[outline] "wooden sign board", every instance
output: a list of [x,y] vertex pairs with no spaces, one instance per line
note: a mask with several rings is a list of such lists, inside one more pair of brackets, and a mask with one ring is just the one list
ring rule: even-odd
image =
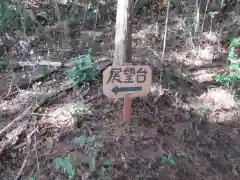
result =
[[152,79],[152,72],[149,66],[145,65],[128,65],[126,66],[109,66],[103,73],[103,92],[107,97],[114,98],[123,98],[127,96],[130,97],[136,97],[145,96],[149,93],[151,89]]

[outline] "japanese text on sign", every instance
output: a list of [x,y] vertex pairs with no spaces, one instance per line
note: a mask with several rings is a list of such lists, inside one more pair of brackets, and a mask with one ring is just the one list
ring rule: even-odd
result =
[[146,95],[150,91],[152,74],[151,69],[147,66],[143,65],[139,65],[135,66],[131,65],[132,66],[125,66],[109,67],[104,71],[103,76],[103,87],[104,93],[106,96],[113,97],[123,97],[127,95],[134,97],[142,96]]
[[[134,83],[134,79],[136,83],[144,83],[146,81],[146,77],[147,71],[142,68],[139,68],[136,72],[135,70],[137,69],[133,68],[126,67],[122,72],[122,68],[112,68],[111,71],[110,76],[107,82],[108,84],[110,81],[114,84],[115,82],[122,83]],[[123,76],[120,76],[120,73],[123,73],[124,75],[124,78],[122,78]],[[135,75],[135,79],[134,77]]]

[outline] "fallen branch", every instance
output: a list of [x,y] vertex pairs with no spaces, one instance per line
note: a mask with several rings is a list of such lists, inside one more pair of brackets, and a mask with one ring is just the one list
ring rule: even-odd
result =
[[[50,64],[54,65],[55,69],[51,70],[48,72],[35,78],[28,82],[24,82],[24,83],[18,85],[11,90],[16,94],[15,91],[17,91],[17,89],[25,89],[30,88],[32,87],[34,83],[41,81],[42,81],[53,74],[59,71],[62,67],[64,68],[68,68],[73,66],[75,62],[66,62],[66,63],[46,61],[42,60],[44,61],[41,61],[42,65],[50,65]],[[107,67],[112,64],[112,60],[111,62],[108,57],[104,57],[95,62],[97,63],[96,64],[100,73],[101,74],[106,68]],[[14,62],[20,65],[34,65],[34,63],[30,62]],[[2,96],[3,99],[7,97],[8,96]],[[35,65],[37,65],[36,63]]]
[[57,72],[60,69],[54,69],[43,75],[41,75],[35,78],[28,82],[24,82],[18,85],[14,85],[10,92],[7,93],[1,97],[0,96],[0,100],[8,100],[13,97],[14,97],[19,93],[19,89],[25,89],[30,88],[32,87],[34,83],[41,81],[42,81],[49,76]]
[[32,87],[34,83],[41,81],[42,81],[46,78],[60,70],[60,68],[56,68],[58,69],[51,70],[48,72],[35,78],[28,82],[23,83],[19,85],[18,84],[18,88],[23,89],[31,88]]
[[16,123],[21,120],[28,114],[29,114],[29,113],[33,108],[32,104],[31,106],[30,106],[26,109],[25,110],[23,113],[18,116],[5,127],[0,131],[0,137],[10,128]]
[[13,92],[9,91],[11,92],[7,91],[9,92],[7,93],[0,98],[0,100],[10,100],[11,97],[15,96],[19,93],[19,89],[18,91],[16,87],[14,87],[14,91]]
[[[37,166],[37,173],[39,173],[40,168],[38,156],[37,145],[37,139],[35,133],[34,136],[34,144],[35,154]],[[37,120],[36,122],[37,117],[35,115],[34,117],[34,128],[36,128],[36,126]]]
[[16,176],[14,180],[19,180],[19,179],[22,175],[22,173],[27,163],[28,155],[27,155],[24,160],[20,169],[17,176]]
[[27,126],[27,125],[23,123],[23,124],[20,125],[13,129],[6,134],[6,137],[2,138],[1,137],[0,146],[0,156],[2,153],[5,149],[9,149],[9,148],[17,143],[21,134],[26,130]]
[[29,61],[24,62],[18,61],[12,61],[11,64],[15,64],[21,66],[21,67],[30,66],[38,66],[36,65],[45,66],[51,66],[56,67],[60,67],[64,64],[61,62],[57,62],[42,60],[40,61],[33,62]]
[[[64,91],[67,91],[73,87],[69,87],[65,89],[52,94],[43,96],[37,101],[36,105],[32,105],[28,107],[25,111],[16,118],[0,131],[0,137],[7,131],[9,131],[10,132],[6,134],[6,138],[2,138],[2,141],[0,141],[0,156],[4,150],[12,148],[16,143],[20,134],[26,130],[27,126],[25,123],[27,123],[28,120],[24,121],[23,124],[25,126],[17,126],[18,129],[18,127],[22,127],[22,128],[16,131],[16,128],[12,130],[11,130],[14,125],[18,122],[25,118],[28,114],[32,115],[32,112],[34,112],[38,110],[41,107],[48,103],[49,101],[50,100],[57,96],[58,96],[58,94]],[[27,143],[24,143],[19,146],[16,146],[14,147],[15,149],[31,143],[31,136],[35,133],[36,129],[35,127],[34,131],[27,136]],[[34,135],[35,142],[36,144],[36,138]]]
[[0,100],[4,99],[4,97],[8,96],[11,91],[12,87],[11,84],[7,93],[1,97],[0,96]]
[[[39,60],[34,61],[35,60],[31,61],[11,61],[10,63],[8,62],[3,62],[0,64],[4,66],[2,67],[9,68],[18,69],[22,67],[26,67],[41,66],[45,66],[57,68],[61,67],[65,68],[69,68],[73,66],[76,62],[74,61],[60,62],[58,61],[42,60],[37,61]],[[93,61],[96,63],[100,70],[101,70],[105,63],[109,64],[110,63],[112,62],[110,57],[105,57],[106,56],[102,57],[93,57]]]
[[18,149],[23,147],[29,143],[27,142],[23,142],[19,144],[12,148],[14,150],[18,150]]
[[58,95],[58,94],[62,92],[71,90],[73,87],[73,85],[70,85],[66,87],[65,88],[54,93],[52,93],[40,96],[38,99],[37,103],[33,105],[33,104],[29,106],[29,107],[25,109],[25,111],[18,116],[5,127],[0,131],[0,137],[10,128],[15,124],[20,121],[26,116],[29,114],[33,113],[52,99]]

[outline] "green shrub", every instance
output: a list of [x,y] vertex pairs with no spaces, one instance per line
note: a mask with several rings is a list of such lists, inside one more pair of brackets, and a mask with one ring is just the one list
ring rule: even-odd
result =
[[68,74],[68,77],[71,83],[75,85],[78,85],[84,83],[90,82],[96,80],[97,74],[98,76],[98,70],[96,65],[92,62],[91,57],[91,51],[90,49],[87,55],[79,56],[73,59],[74,63],[74,66],[70,70]]
[[214,77],[214,79],[217,83],[218,82],[223,85],[230,86],[228,85],[233,85],[237,83],[240,77],[240,69],[239,65],[240,63],[240,59],[239,55],[235,52],[235,47],[239,47],[240,45],[240,38],[235,38],[230,41],[230,42],[228,54],[228,60],[230,63],[230,64],[226,72],[217,74],[218,75]]
[[17,5],[10,0],[4,0],[0,1],[0,28],[2,32],[11,31],[17,30],[21,28],[21,14]]

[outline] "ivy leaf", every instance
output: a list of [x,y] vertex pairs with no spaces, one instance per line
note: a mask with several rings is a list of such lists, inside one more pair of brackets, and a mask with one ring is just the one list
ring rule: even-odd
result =
[[74,112],[75,114],[79,114],[78,113],[82,115],[86,114],[90,114],[91,112],[90,107],[85,105],[86,104],[74,104],[74,108],[73,106]]
[[177,157],[185,157],[186,155],[187,154],[181,151],[178,151],[175,153]]
[[76,173],[76,170],[74,166],[72,158],[70,156],[66,156],[68,157],[64,157],[66,158],[64,159],[66,163],[66,168],[65,166],[69,179],[73,179]]
[[173,159],[168,159],[168,163],[171,165],[175,165],[176,163],[177,162]]
[[229,52],[228,53],[228,58],[237,58],[238,56],[236,52],[235,51],[231,51]]
[[239,66],[235,63],[231,63],[229,67],[230,72],[231,71],[234,70],[238,71],[236,70],[239,70]]
[[95,141],[96,140],[96,136],[94,134],[93,136],[87,137],[83,136],[77,137],[74,138],[73,141],[75,144],[83,144]]
[[112,165],[113,163],[113,161],[109,159],[110,160],[105,160],[103,161],[103,165],[108,166]]
[[59,157],[57,157],[55,158],[56,168],[59,169],[60,167],[64,167],[65,165],[65,163],[63,159]]
[[240,46],[240,38],[235,38],[231,40],[230,43],[229,47],[231,48],[232,47]]
[[213,18],[219,13],[217,12],[209,12],[208,15],[212,18]]
[[55,161],[54,159],[57,169],[62,168],[64,173],[68,176],[70,180],[72,180],[76,174],[76,168],[74,164],[73,159],[69,156],[68,156],[63,159],[59,157],[55,158]]
[[173,159],[171,154],[167,155],[169,156],[164,156],[160,157],[160,163],[164,165],[175,165],[176,163],[177,162]]

